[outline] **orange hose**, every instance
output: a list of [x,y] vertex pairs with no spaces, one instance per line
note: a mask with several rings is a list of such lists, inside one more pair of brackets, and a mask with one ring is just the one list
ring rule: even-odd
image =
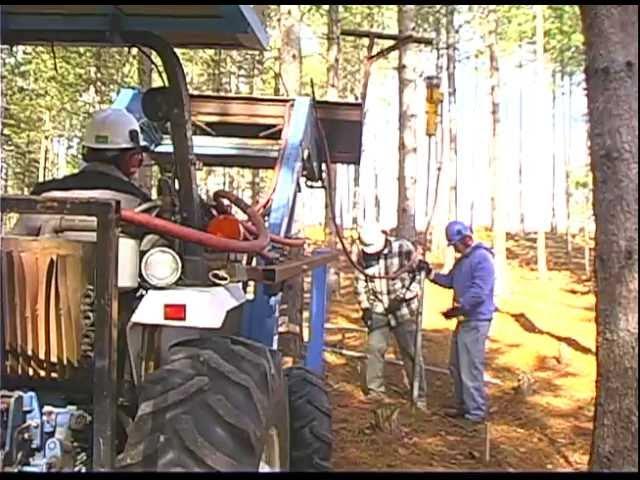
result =
[[265,250],[269,243],[269,234],[261,217],[253,208],[249,206],[241,199],[232,193],[219,191],[214,196],[225,198],[242,210],[248,216],[254,227],[257,235],[257,239],[246,241],[233,240],[223,238],[150,215],[126,209],[121,211],[121,219],[126,222],[146,228],[151,231],[194,243],[213,249],[226,252],[251,253],[259,253]]
[[[305,238],[288,238],[279,236],[274,234],[270,234],[270,240],[274,243],[285,246],[292,247],[304,247],[306,240]],[[251,223],[247,222],[242,222],[242,226],[252,235],[255,236],[257,235],[257,231]]]

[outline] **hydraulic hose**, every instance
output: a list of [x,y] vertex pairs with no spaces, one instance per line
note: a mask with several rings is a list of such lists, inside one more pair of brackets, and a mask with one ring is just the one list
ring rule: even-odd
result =
[[386,275],[374,275],[366,273],[352,258],[345,243],[341,230],[338,226],[337,223],[333,201],[333,179],[331,174],[330,161],[330,150],[327,142],[326,135],[318,118],[318,113],[316,109],[315,119],[320,135],[325,154],[326,170],[326,181],[325,188],[329,203],[330,213],[331,219],[344,254],[351,265],[354,269],[366,277],[373,279],[395,279],[404,274],[413,271],[419,259],[416,251],[409,263],[390,274]]
[[262,219],[255,210],[238,197],[230,192],[216,192],[217,196],[228,200],[242,210],[253,224],[256,230],[257,238],[249,241],[241,241],[222,238],[211,234],[146,214],[125,209],[121,211],[121,220],[139,226],[158,233],[201,245],[208,248],[226,252],[249,253],[261,253],[269,244],[269,234]]
[[[306,239],[302,238],[288,238],[279,236],[274,234],[270,234],[270,238],[271,242],[284,246],[291,247],[302,247],[305,245]],[[257,231],[255,227],[249,222],[244,221],[242,224],[245,229],[253,236],[257,236]]]

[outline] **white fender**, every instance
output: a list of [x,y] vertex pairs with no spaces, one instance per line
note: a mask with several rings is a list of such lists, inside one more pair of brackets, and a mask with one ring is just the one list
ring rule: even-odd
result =
[[[179,287],[162,290],[149,290],[143,298],[132,316],[130,322],[135,324],[214,329],[221,328],[228,311],[245,302],[246,298],[240,283],[216,287]],[[186,315],[184,321],[165,320],[164,315],[164,305],[186,305]]]

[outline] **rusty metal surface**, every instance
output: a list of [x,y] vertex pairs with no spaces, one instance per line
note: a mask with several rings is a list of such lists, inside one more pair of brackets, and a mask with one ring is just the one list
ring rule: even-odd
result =
[[315,256],[303,257],[298,260],[287,261],[272,265],[246,267],[247,277],[250,280],[272,284],[282,282],[311,269],[318,266],[327,264],[337,260],[340,256],[340,252],[334,250],[333,252]]
[[[215,132],[216,137],[238,137],[241,144],[227,145],[216,140],[193,139],[199,160],[208,165],[212,165],[269,168],[276,164],[270,148],[256,148],[256,144],[253,140],[258,138],[276,140],[281,138],[281,127],[285,126],[288,106],[294,99],[273,97],[190,95],[191,105],[191,117],[195,124],[203,125],[209,130]],[[317,115],[326,134],[332,163],[360,164],[362,130],[362,104],[354,102],[340,102],[316,101]],[[160,160],[171,155],[172,150],[168,144],[152,155]],[[216,148],[207,148],[207,142],[214,142]],[[245,149],[250,150],[251,158],[243,155]]]
[[[95,256],[95,280],[94,319],[95,331],[92,385],[77,385],[91,390],[94,405],[93,416],[93,470],[111,470],[115,465],[117,393],[118,380],[117,375],[118,353],[123,345],[119,343],[117,323],[118,301],[116,283],[117,275],[119,202],[104,200],[8,196],[0,196],[0,212],[5,212],[62,215],[81,215],[97,218],[98,224],[95,250],[101,254]],[[7,372],[8,363],[5,350],[5,338],[17,346],[19,334],[21,345],[25,329],[28,339],[30,323],[32,343],[37,330],[38,354],[43,350],[45,359],[57,358],[59,351],[65,352],[65,342],[44,341],[57,336],[58,328],[63,329],[62,322],[57,320],[56,301],[46,304],[46,299],[59,294],[58,271],[77,268],[77,263],[62,261],[50,252],[40,250],[35,264],[44,263],[44,268],[34,267],[33,256],[28,255],[26,265],[22,264],[22,270],[13,268],[14,276],[18,272],[18,282],[24,282],[24,295],[31,300],[20,304],[37,305],[38,314],[49,320],[34,322],[34,313],[29,313],[32,322],[18,322],[17,326],[5,320],[5,308],[2,309],[3,318],[0,322],[0,379],[9,379]],[[26,281],[27,276],[39,276],[41,271],[46,271],[45,280],[37,285]],[[37,388],[37,382],[27,376],[26,381],[13,388]],[[6,243],[4,235],[2,241],[2,266],[6,265],[8,256],[4,254]],[[64,322],[66,329],[74,328],[73,314],[66,315],[73,320]],[[3,289],[10,292],[6,281],[3,273]],[[32,239],[34,246],[45,239]],[[41,381],[45,384],[51,380],[46,378]],[[21,271],[26,272],[24,280],[21,276]],[[69,342],[69,353],[74,349]],[[63,299],[59,304],[68,305]]]
[[21,237],[2,237],[2,274],[7,290],[6,300],[2,302],[5,337],[4,346],[7,357],[7,374],[35,378],[59,379],[72,377],[84,361],[89,361],[90,357],[82,357],[81,340],[85,330],[81,314],[81,295],[93,282],[90,277],[94,269],[94,244],[64,240]]

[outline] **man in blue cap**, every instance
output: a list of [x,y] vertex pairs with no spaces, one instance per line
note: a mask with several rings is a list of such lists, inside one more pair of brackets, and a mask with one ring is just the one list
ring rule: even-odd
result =
[[467,225],[459,221],[452,221],[446,227],[445,232],[448,244],[460,255],[449,273],[437,273],[425,262],[423,266],[429,279],[437,285],[454,290],[453,306],[442,313],[446,319],[457,319],[457,324],[452,339],[450,351],[450,370],[454,386],[455,406],[445,411],[448,416],[464,418],[472,422],[483,422],[488,414],[487,397],[484,382],[485,346],[495,308],[494,298],[495,271],[492,251],[480,242],[474,242],[472,231]]

